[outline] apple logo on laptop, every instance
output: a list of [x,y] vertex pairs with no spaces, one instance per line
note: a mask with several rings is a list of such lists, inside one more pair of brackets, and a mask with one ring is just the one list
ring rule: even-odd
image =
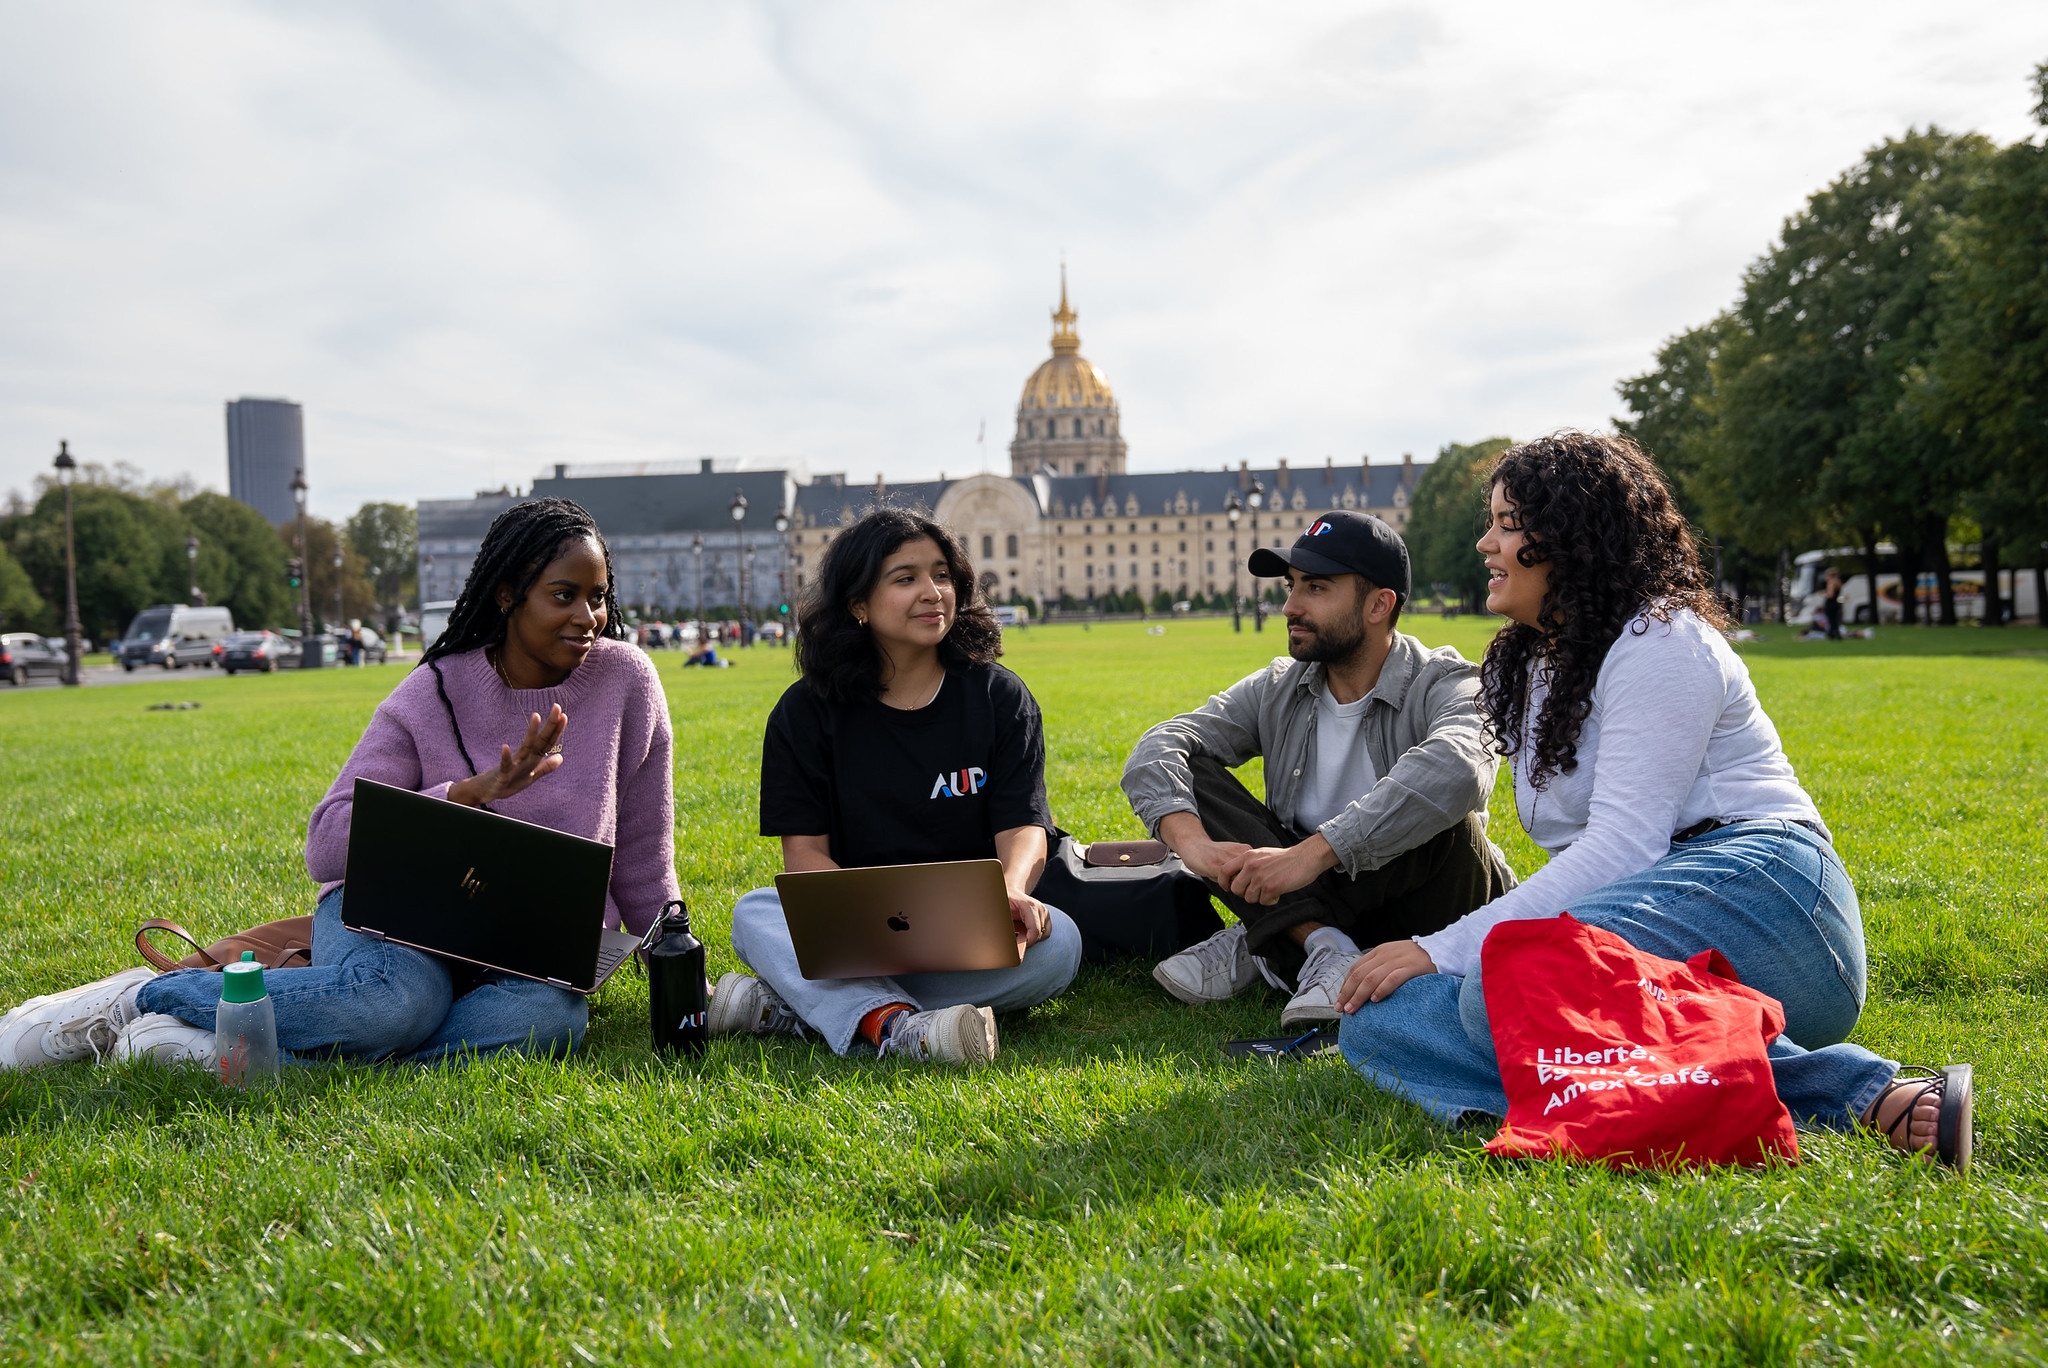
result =
[[886,924],[894,931],[903,932],[911,929],[908,920],[901,914],[892,914],[886,920]]

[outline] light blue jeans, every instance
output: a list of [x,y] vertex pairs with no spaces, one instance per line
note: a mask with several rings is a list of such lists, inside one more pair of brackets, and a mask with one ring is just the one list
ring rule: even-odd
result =
[[[1678,845],[1653,867],[1576,899],[1568,911],[1581,922],[1608,930],[1651,955],[1683,961],[1708,948],[1720,950],[1744,984],[1779,1001],[1785,1012],[1786,1031],[1768,1050],[1778,1094],[1798,1124],[1848,1130],[1861,1117],[1899,1066],[1845,1040],[1860,1015],[1865,993],[1865,945],[1855,893],[1837,854],[1820,836],[1788,821],[1758,820],[1734,824]],[[1468,1111],[1504,1116],[1506,1102],[1486,1012],[1481,973],[1462,978],[1434,973],[1411,979],[1380,1003],[1368,1003],[1340,1022],[1339,1049],[1368,1080],[1450,1123]]]
[[1023,1010],[1058,995],[1073,981],[1083,950],[1079,930],[1065,913],[1047,905],[1051,927],[1047,939],[1028,947],[1020,965],[1010,968],[855,979],[811,980],[802,976],[776,890],[770,887],[751,890],[736,902],[731,920],[734,952],[840,1055],[847,1055],[855,1042],[860,1021],[870,1010],[893,1003],[908,1001],[924,1011],[966,1003],[1006,1012]]
[[[481,985],[455,998],[448,969],[423,952],[346,930],[342,923],[343,888],[336,888],[320,902],[315,914],[310,968],[265,970],[265,987],[273,1002],[280,1048],[293,1054],[338,1055],[364,1061],[440,1063],[459,1055],[487,1055],[502,1051],[568,1055],[581,1043],[589,1016],[584,996],[512,975],[487,973]],[[201,1028],[213,1030],[221,988],[220,973],[192,970],[164,973],[143,986],[139,1000],[143,1011],[164,1013]]]

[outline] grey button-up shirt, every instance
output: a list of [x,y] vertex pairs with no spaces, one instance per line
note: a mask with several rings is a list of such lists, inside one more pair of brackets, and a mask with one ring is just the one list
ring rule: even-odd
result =
[[[1319,828],[1348,875],[1372,870],[1427,841],[1475,811],[1484,819],[1499,760],[1486,741],[1478,708],[1479,670],[1453,647],[1427,649],[1414,637],[1397,631],[1359,730],[1378,779],[1373,788]],[[1256,756],[1265,756],[1266,807],[1292,826],[1306,761],[1316,743],[1317,703],[1327,687],[1325,666],[1282,657],[1223,691],[1201,708],[1160,723],[1145,733],[1127,761],[1121,784],[1136,815],[1155,836],[1162,819],[1173,812],[1197,812],[1188,760],[1205,754],[1232,768]]]

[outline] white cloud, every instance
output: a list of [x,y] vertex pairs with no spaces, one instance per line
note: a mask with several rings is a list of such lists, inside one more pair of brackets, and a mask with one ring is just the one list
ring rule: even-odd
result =
[[1059,252],[1067,252],[1086,351],[1116,383],[1139,469],[1251,459],[1423,455],[1445,441],[1607,421],[1615,379],[1643,368],[1662,337],[1711,315],[1800,200],[1886,134],[1931,121],[2009,139],[2027,134],[2025,77],[2048,52],[2048,10],[2022,3],[1930,13],[1905,3],[1679,6],[1117,5],[263,6],[201,1],[176,8],[87,4],[0,9],[0,486],[25,486],[65,436],[81,455],[224,485],[223,400],[278,393],[305,403],[315,507],[336,514],[367,498],[418,499],[529,479],[551,461],[787,454],[864,479],[970,469],[981,419],[999,470],[1020,383],[1044,354]]

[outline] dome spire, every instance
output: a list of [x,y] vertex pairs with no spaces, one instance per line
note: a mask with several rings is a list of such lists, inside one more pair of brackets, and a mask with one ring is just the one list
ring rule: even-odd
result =
[[1055,330],[1052,340],[1052,348],[1055,354],[1078,354],[1080,343],[1074,327],[1078,315],[1070,307],[1068,299],[1065,262],[1061,263],[1061,288],[1059,308],[1054,314]]

